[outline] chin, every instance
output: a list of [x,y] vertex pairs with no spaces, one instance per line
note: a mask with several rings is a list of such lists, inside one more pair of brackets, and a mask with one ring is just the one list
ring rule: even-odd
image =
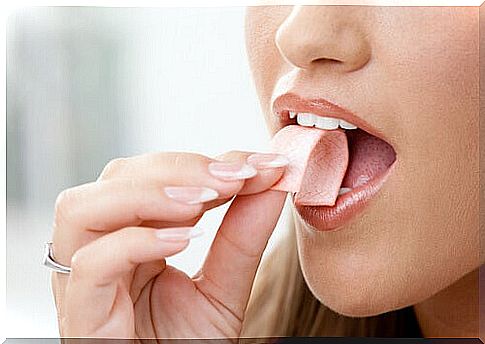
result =
[[334,293],[329,293],[328,289],[324,290],[321,286],[313,287],[307,282],[307,284],[315,297],[324,305],[333,311],[341,315],[349,317],[369,317],[378,315],[403,308],[413,304],[412,302],[397,302],[391,298],[390,299],[381,296],[371,290],[366,290],[359,286],[352,292],[341,293],[343,292],[337,289]]
[[[313,295],[324,305],[336,313],[349,317],[370,317],[396,310],[415,304],[428,295],[423,295],[424,289],[416,291],[407,283],[397,276],[387,273],[386,278],[369,278],[369,276],[381,276],[385,275],[379,272],[379,265],[376,270],[371,271],[349,261],[342,263],[339,267],[326,269],[314,264],[306,264],[301,262],[303,275],[306,283]],[[388,269],[380,269],[384,271]]]

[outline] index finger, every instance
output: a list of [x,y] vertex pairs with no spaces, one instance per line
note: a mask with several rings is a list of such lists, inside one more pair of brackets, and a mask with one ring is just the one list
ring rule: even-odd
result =
[[219,160],[226,161],[238,161],[241,163],[246,163],[257,170],[257,175],[249,179],[245,180],[244,184],[237,194],[240,195],[245,195],[256,194],[267,190],[277,182],[282,177],[289,160],[284,155],[269,153],[260,153],[237,151],[231,151],[218,157]]

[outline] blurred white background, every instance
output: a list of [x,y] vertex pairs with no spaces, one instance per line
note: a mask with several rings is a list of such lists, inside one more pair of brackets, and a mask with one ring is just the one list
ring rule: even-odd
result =
[[[193,151],[214,155],[233,149],[266,151],[268,138],[246,60],[243,26],[244,8],[60,8],[34,8],[19,10],[10,16],[7,29],[7,312],[6,337],[58,337],[56,314],[50,288],[49,271],[40,265],[44,242],[50,240],[53,209],[56,196],[63,189],[94,180],[108,161],[116,157],[166,150]],[[191,243],[188,250],[170,259],[171,263],[190,274],[198,269],[227,206],[205,215],[200,225],[207,233]]]

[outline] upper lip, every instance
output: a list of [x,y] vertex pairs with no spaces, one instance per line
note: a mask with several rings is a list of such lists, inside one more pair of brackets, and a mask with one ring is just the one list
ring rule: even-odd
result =
[[288,111],[300,113],[311,113],[317,115],[317,116],[337,118],[353,124],[372,135],[389,142],[386,138],[384,134],[375,128],[366,121],[352,112],[325,99],[321,98],[305,98],[293,92],[287,92],[275,98],[272,104],[273,113],[277,116],[282,127],[293,123],[296,121],[289,118]]

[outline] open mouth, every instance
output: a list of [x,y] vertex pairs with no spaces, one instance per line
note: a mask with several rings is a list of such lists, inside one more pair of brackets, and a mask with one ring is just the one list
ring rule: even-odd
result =
[[297,125],[301,127],[306,127],[310,130],[317,128],[321,130],[336,130],[343,131],[347,137],[348,161],[347,167],[343,177],[335,204],[330,206],[307,204],[298,202],[297,193],[293,194],[293,201],[298,212],[304,221],[316,230],[329,230],[339,228],[355,217],[376,194],[392,170],[396,159],[396,153],[393,147],[381,137],[370,132],[372,128],[354,115],[347,112],[324,100],[315,100],[309,101],[298,98],[287,96],[274,102],[274,107],[283,127],[289,125]]

